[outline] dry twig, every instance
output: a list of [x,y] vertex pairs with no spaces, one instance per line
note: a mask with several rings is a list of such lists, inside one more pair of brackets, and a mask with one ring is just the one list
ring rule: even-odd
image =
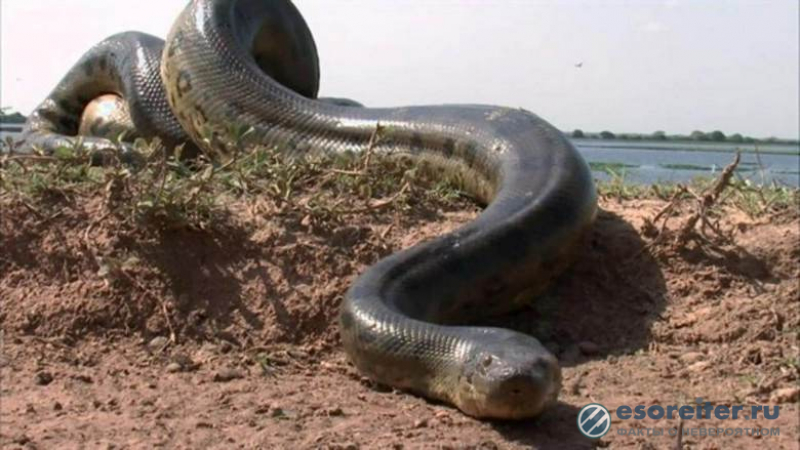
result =
[[[698,196],[693,193],[698,201],[698,207],[696,212],[691,216],[687,220],[681,228],[676,239],[676,245],[681,246],[696,237],[706,238],[704,231],[706,227],[711,228],[719,237],[726,238],[718,227],[711,223],[707,213],[717,202],[724,189],[728,186],[735,170],[739,163],[741,155],[737,152],[733,162],[726,166],[708,193]],[[699,235],[695,229],[698,222],[702,225]]]
[[[679,185],[677,190],[666,205],[658,211],[652,219],[645,219],[642,230],[645,235],[656,237],[642,251],[646,251],[661,243],[668,235],[675,236],[673,243],[675,247],[682,247],[691,240],[712,247],[716,247],[711,238],[707,235],[706,230],[710,229],[716,237],[725,241],[730,241],[731,237],[725,234],[721,228],[718,220],[712,222],[712,217],[709,213],[713,207],[721,203],[721,198],[725,188],[729,186],[735,170],[739,163],[741,155],[737,152],[733,162],[726,166],[712,186],[701,195],[684,185]],[[668,233],[667,224],[672,214],[686,197],[686,194],[692,195],[696,205],[694,213],[681,225],[675,234]],[[661,220],[660,227],[655,226]],[[696,230],[699,223],[700,229]]]

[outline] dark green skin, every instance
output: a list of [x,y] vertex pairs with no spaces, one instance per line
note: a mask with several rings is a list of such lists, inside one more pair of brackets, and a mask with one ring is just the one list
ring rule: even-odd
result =
[[252,127],[254,141],[277,146],[290,153],[364,151],[377,126],[384,127],[377,151],[410,153],[444,168],[443,176],[459,181],[466,190],[489,205],[476,220],[453,232],[389,256],[368,269],[354,283],[346,295],[340,312],[340,333],[346,353],[359,371],[373,380],[453,404],[467,414],[482,418],[520,419],[536,416],[557,400],[561,378],[557,360],[534,338],[511,330],[457,325],[518,308],[539,294],[572,261],[575,246],[592,223],[596,210],[596,195],[588,166],[564,136],[547,122],[525,110],[479,105],[449,105],[375,109],[315,99],[319,75],[316,49],[307,26],[294,6],[286,0],[193,0],[176,21],[168,37],[160,70],[171,109],[191,139],[207,153],[224,155],[225,149],[214,136],[234,125]]

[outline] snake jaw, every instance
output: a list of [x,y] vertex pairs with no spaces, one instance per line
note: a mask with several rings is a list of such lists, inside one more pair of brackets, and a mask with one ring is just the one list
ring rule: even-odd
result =
[[463,412],[477,418],[518,420],[536,417],[556,401],[561,387],[561,373],[556,358],[551,354],[534,338],[525,335],[515,334],[483,347],[469,358],[459,379],[454,402]]

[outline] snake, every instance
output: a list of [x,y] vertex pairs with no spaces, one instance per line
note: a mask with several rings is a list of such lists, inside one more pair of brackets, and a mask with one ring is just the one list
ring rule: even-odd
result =
[[[524,109],[476,104],[370,108],[345,99],[318,99],[320,74],[317,48],[307,24],[295,5],[289,0],[192,0],[178,16],[165,40],[138,32],[125,32],[107,38],[87,51],[32,113],[23,131],[23,148],[52,152],[63,146],[82,145],[91,151],[129,151],[133,137],[158,138],[171,149],[183,144],[191,152],[225,156],[224,133],[232,126],[248,128],[252,142],[279,148],[288,155],[368,151],[407,154],[436,168],[437,176],[458,181],[464,191],[485,206],[475,219],[452,231],[393,253],[363,270],[344,294],[338,314],[339,335],[345,354],[357,371],[372,382],[450,405],[477,419],[524,419],[538,416],[557,402],[562,378],[557,358],[536,338],[510,329],[479,325],[485,317],[516,311],[536,300],[579,257],[581,241],[591,227],[597,211],[596,192],[589,168],[577,150],[559,130],[540,117]],[[380,140],[370,141],[377,128],[383,129]]]

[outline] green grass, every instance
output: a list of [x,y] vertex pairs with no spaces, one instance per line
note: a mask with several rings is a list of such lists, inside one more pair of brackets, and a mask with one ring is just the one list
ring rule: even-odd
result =
[[64,198],[83,195],[102,194],[109,213],[139,224],[155,224],[168,227],[195,226],[203,227],[224,211],[228,203],[239,198],[260,196],[271,199],[276,205],[289,205],[316,219],[341,218],[349,214],[389,208],[402,210],[420,202],[435,200],[447,203],[464,196],[454,183],[430,178],[425,165],[402,155],[389,156],[345,154],[328,155],[314,154],[291,158],[273,147],[251,146],[246,150],[242,143],[248,135],[234,131],[225,143],[228,157],[220,161],[204,156],[192,161],[180,160],[180,148],[175,155],[166,151],[158,140],[147,142],[138,139],[133,146],[143,161],[137,166],[125,165],[113,154],[105,166],[92,166],[92,157],[79,144],[72,148],[60,148],[51,155],[38,154],[34,155],[7,154],[8,142],[0,150],[0,195],[13,197],[31,206],[51,197]]
[[589,162],[590,170],[610,173],[613,171],[618,172],[624,169],[631,168],[638,168],[638,165],[632,165],[624,163],[616,162]]
[[[757,185],[747,180],[733,178],[730,185],[722,196],[722,204],[732,206],[741,210],[753,218],[769,213],[790,209],[800,212],[800,189],[775,184],[769,185]],[[626,182],[624,171],[619,173],[611,171],[609,180],[596,180],[597,191],[601,196],[622,200],[657,198],[664,200],[671,199],[675,193],[680,190],[681,183],[657,183],[649,185],[631,184]],[[690,182],[684,184],[693,192],[700,194],[707,189],[715,182],[715,178],[708,176],[694,177]],[[689,192],[681,195],[686,198],[694,198]]]
[[[659,164],[660,167],[667,169],[679,170],[694,171],[709,171],[712,169],[708,166],[689,164],[680,164],[670,163],[668,164]],[[756,165],[756,163],[746,163],[748,167],[737,167],[736,172],[748,172],[758,170],[757,167],[752,167],[752,165]],[[743,164],[740,162],[740,166]]]
[[[113,155],[106,166],[91,165],[92,157],[80,146],[59,149],[52,155],[20,155],[7,153],[9,143],[1,143],[0,162],[0,196],[15,198],[34,208],[44,199],[62,199],[85,195],[103,195],[106,211],[133,223],[166,227],[205,226],[224,213],[229,202],[243,198],[266,197],[279,206],[285,205],[315,220],[343,221],[347,215],[382,209],[404,210],[426,202],[452,202],[465,196],[460,179],[439,179],[427,164],[402,155],[387,156],[370,153],[325,155],[315,154],[290,159],[276,148],[246,145],[248,131],[230,130],[230,137],[224,142],[229,156],[221,162],[204,157],[189,162],[167,152],[157,139],[152,142],[138,141],[133,146],[143,159],[138,166],[125,165]],[[734,179],[723,200],[754,216],[777,210],[798,207],[798,189],[778,186],[761,187],[740,179]],[[601,169],[610,175],[610,180],[597,182],[598,192],[604,197],[617,199],[654,198],[669,199],[680,187],[676,184],[635,185],[626,181],[627,164],[603,164]],[[693,192],[700,193],[713,182],[713,178],[697,178],[688,185]]]
[[710,171],[710,168],[708,166],[704,166],[691,164],[679,164],[671,163],[669,164],[659,164],[659,168],[660,167],[667,169],[679,170],[700,171]]

